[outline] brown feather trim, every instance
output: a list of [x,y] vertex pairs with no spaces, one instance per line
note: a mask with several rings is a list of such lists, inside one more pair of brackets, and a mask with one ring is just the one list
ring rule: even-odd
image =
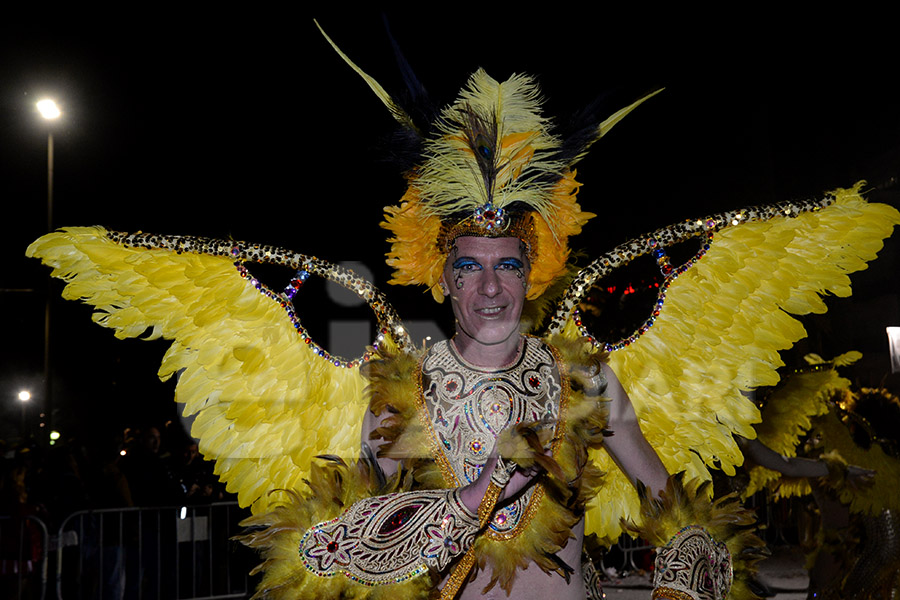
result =
[[[378,358],[370,361],[361,368],[361,373],[369,381],[366,390],[370,401],[369,410],[376,416],[380,416],[384,413],[391,413],[382,419],[380,425],[372,434],[371,438],[383,440],[378,452],[378,457],[388,457],[400,460],[416,455],[412,449],[420,450],[419,442],[417,438],[421,433],[410,430],[410,425],[417,422],[416,411],[417,384],[419,380],[420,360],[423,352],[409,353],[394,352],[382,346],[379,350]],[[403,439],[408,436],[412,439]]]

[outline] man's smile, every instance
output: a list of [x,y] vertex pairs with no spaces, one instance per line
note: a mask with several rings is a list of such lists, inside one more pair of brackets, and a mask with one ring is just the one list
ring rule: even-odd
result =
[[494,306],[475,309],[475,313],[483,317],[493,317],[498,315],[507,309],[507,305],[503,305],[501,306]]

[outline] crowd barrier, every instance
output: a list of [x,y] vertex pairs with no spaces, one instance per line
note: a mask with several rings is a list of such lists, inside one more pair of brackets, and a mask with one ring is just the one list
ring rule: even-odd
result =
[[59,527],[56,554],[56,593],[59,600],[99,599],[104,600],[206,600],[250,597],[253,587],[247,574],[259,560],[252,553],[230,538],[241,533],[240,521],[249,514],[232,502],[206,505],[178,507],[107,509],[72,513]]
[[[76,512],[65,519],[54,535],[49,535],[45,523],[37,517],[0,517],[0,598],[79,600],[217,600],[249,598],[257,582],[247,574],[260,561],[256,555],[231,538],[243,532],[238,523],[249,514],[234,502],[195,506],[152,508],[119,508]],[[642,541],[623,536],[603,558],[599,566],[607,575],[649,568],[652,548]],[[761,494],[747,502],[760,518],[761,532],[769,544],[786,543],[780,524],[785,518],[773,518],[773,510],[790,510],[792,502],[772,504]],[[54,574],[52,582],[48,580],[48,572]]]

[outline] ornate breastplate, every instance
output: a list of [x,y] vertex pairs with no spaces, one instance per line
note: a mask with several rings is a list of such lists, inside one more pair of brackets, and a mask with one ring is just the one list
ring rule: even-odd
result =
[[[526,337],[516,363],[498,370],[484,370],[465,362],[448,341],[439,342],[429,352],[422,362],[420,407],[424,412],[431,435],[435,456],[448,484],[452,486],[465,485],[477,479],[498,437],[503,430],[518,423],[550,419],[555,422],[560,416],[561,385],[557,360],[552,349],[536,338]],[[496,511],[490,527],[497,534],[515,534],[517,525],[522,522],[532,502],[538,503],[542,489],[533,487],[513,502]]]

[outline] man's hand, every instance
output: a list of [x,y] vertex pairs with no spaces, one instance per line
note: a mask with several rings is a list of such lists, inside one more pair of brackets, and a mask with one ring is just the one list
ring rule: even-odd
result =
[[575,385],[576,389],[581,389],[586,396],[593,397],[601,396],[607,387],[607,380],[603,373],[600,362],[595,362],[588,365],[575,366],[571,369],[569,374],[572,381]]

